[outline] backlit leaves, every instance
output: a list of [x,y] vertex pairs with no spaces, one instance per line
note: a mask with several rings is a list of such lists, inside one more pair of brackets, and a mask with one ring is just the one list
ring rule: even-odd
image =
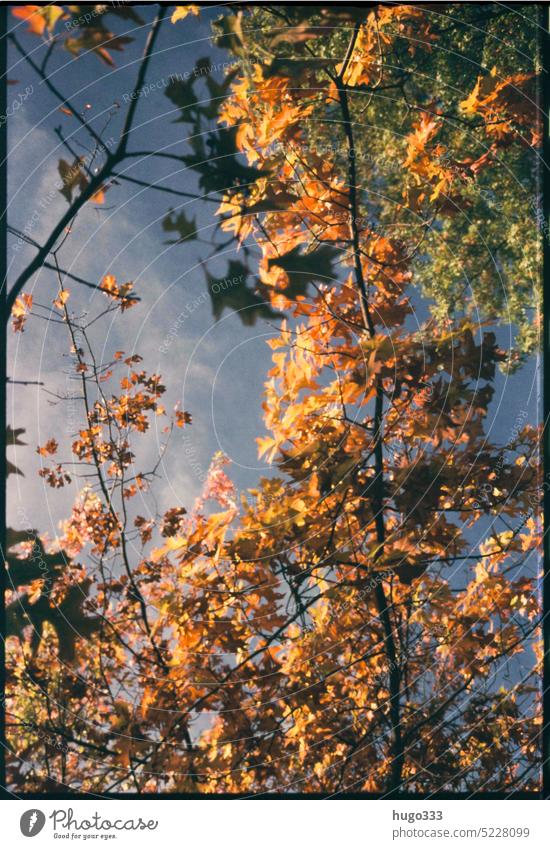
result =
[[59,604],[42,594],[34,601],[26,594],[20,595],[16,601],[6,607],[7,636],[14,636],[23,642],[25,638],[25,630],[30,629],[30,645],[33,655],[37,653],[41,641],[45,635],[45,624],[53,626],[57,640],[60,661],[71,664],[76,658],[76,647],[77,639],[90,639],[101,627],[100,617],[88,615],[83,607],[90,584],[88,579],[79,584],[68,588],[64,597]]
[[272,309],[268,300],[257,293],[246,284],[249,274],[248,269],[241,262],[230,260],[226,275],[222,280],[213,277],[205,270],[208,293],[211,299],[213,316],[216,321],[220,319],[225,309],[230,309],[236,311],[245,326],[254,325],[258,318],[265,319],[276,319],[282,317]]
[[190,14],[197,16],[200,12],[200,7],[195,4],[188,4],[186,5],[180,5],[176,6],[172,14],[171,18],[171,22],[175,23],[186,18]]
[[57,442],[54,438],[50,438],[44,445],[37,448],[37,452],[42,456],[46,456],[55,454],[59,447]]
[[123,312],[138,303],[139,299],[137,296],[132,294],[133,287],[133,283],[129,282],[119,285],[114,275],[108,274],[102,280],[98,288],[119,305]]
[[172,212],[162,220],[162,226],[165,231],[171,233],[176,232],[179,238],[170,240],[166,244],[176,244],[190,240],[196,237],[196,223],[195,219],[187,219],[185,210],[178,213]]
[[[494,269],[479,246],[487,232],[498,239],[498,275],[513,279],[508,306],[520,316],[530,230],[517,187],[531,185],[524,134],[537,124],[528,104],[532,76],[526,60],[513,74],[496,38],[489,40],[498,71],[475,78],[485,61],[470,22],[504,31],[512,19],[507,12],[456,7],[456,52],[445,51],[447,35],[428,8],[370,5],[285,6],[285,22],[267,6],[224,10],[216,29],[220,45],[239,57],[223,80],[203,58],[189,75],[172,77],[166,91],[186,129],[177,157],[198,176],[201,192],[222,194],[217,223],[241,252],[217,278],[217,258],[205,256],[203,267],[215,321],[235,311],[244,324],[281,322],[268,335],[273,360],[265,381],[258,449],[265,467],[254,487],[239,493],[229,458],[219,451],[203,465],[188,437],[204,440],[204,411],[174,407],[161,375],[147,371],[138,352],[95,353],[75,308],[67,311],[64,287],[54,300],[59,327],[75,330],[68,352],[82,407],[68,442],[58,432],[38,447],[42,478],[55,489],[83,475],[84,483],[52,546],[29,530],[10,533],[8,600],[13,713],[36,718],[37,734],[53,726],[82,737],[62,765],[67,783],[97,794],[116,781],[123,790],[257,794],[299,783],[306,792],[395,790],[396,714],[405,745],[398,784],[408,792],[537,787],[538,743],[538,582],[539,510],[538,428],[523,418],[511,434],[498,435],[493,418],[499,366],[508,366]],[[45,745],[25,727],[12,730],[28,771],[13,774],[16,788],[42,788]],[[185,207],[167,213],[161,223],[186,264],[186,242],[196,239],[198,217]],[[133,287],[107,273],[94,297],[103,313],[137,303]],[[84,162],[62,165],[63,194],[70,202],[89,186]],[[201,495],[184,506],[169,494],[175,478],[200,480]],[[480,188],[498,195],[503,185],[511,224],[503,228]],[[88,28],[90,50],[110,49],[96,16]],[[22,300],[14,317],[21,325],[33,302]],[[184,20],[196,9],[177,6],[172,20]],[[71,464],[56,461],[72,448]]]
[[70,5],[67,13],[62,7],[54,4],[39,6],[34,3],[12,8],[12,15],[28,22],[28,31],[35,35],[42,36],[53,33],[58,22],[62,20],[66,21],[65,29],[58,27],[55,34],[57,39],[62,42],[65,49],[75,56],[95,53],[108,67],[114,67],[114,62],[110,51],[121,51],[134,39],[124,35],[118,36],[104,25],[103,17],[110,14],[124,20],[131,20],[139,25],[143,23],[141,17],[131,8],[112,8],[107,5]]
[[50,32],[54,29],[56,22],[65,14],[62,7],[54,4],[39,5],[33,4],[28,4],[12,8],[12,13],[16,18],[20,18],[28,23],[28,31],[39,36],[43,35],[46,30]]

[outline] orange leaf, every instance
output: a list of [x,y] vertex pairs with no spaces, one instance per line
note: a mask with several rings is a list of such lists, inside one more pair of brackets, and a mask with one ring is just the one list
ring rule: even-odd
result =
[[50,438],[43,446],[38,446],[36,450],[42,456],[52,455],[56,453],[58,449],[58,443],[54,438]]
[[90,198],[90,202],[99,204],[103,204],[105,200],[105,191],[103,188],[99,188]]
[[185,5],[181,5],[177,6],[172,14],[171,19],[172,24],[177,22],[177,21],[185,19],[188,15],[188,14],[192,14],[198,16],[200,12],[200,7],[195,4],[189,4]]
[[15,17],[28,21],[28,31],[39,36],[42,35],[46,27],[46,21],[41,12],[41,6],[34,4],[30,4],[12,9],[12,13]]

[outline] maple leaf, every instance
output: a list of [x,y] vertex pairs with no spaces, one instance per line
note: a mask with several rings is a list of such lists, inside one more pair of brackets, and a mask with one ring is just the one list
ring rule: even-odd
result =
[[322,70],[334,64],[336,61],[329,58],[317,58],[297,59],[276,57],[270,64],[265,73],[266,78],[277,77],[288,77],[294,79],[299,79],[310,73]]
[[6,461],[7,465],[7,477],[11,474],[16,474],[24,477],[24,473],[15,465],[10,461]]
[[28,25],[28,31],[39,36],[43,35],[45,30],[52,32],[57,21],[65,14],[62,7],[54,4],[41,5],[31,4],[27,4],[12,9],[12,14],[16,17],[27,21]]
[[62,309],[67,302],[70,296],[70,291],[63,289],[59,291],[57,297],[53,301],[54,307],[55,305],[58,309]]
[[225,309],[235,310],[245,326],[251,326],[255,324],[258,318],[265,319],[276,319],[281,317],[280,313],[275,312],[267,301],[247,286],[248,270],[243,264],[237,261],[231,260],[228,266],[227,274],[222,280],[213,277],[204,269],[209,294],[211,299],[213,316],[216,321],[220,319]]
[[197,16],[200,14],[200,7],[195,4],[188,4],[186,5],[180,5],[176,6],[172,14],[171,19],[171,23],[175,23],[186,18],[190,14]]
[[171,508],[164,514],[160,530],[163,537],[171,537],[175,536],[183,530],[183,521],[187,511],[182,507],[178,507],[176,508]]
[[273,37],[270,42],[270,47],[273,48],[277,46],[282,42],[287,42],[294,45],[317,38],[326,32],[325,26],[317,26],[306,23],[302,23],[295,26],[288,27],[283,29]]
[[82,159],[76,158],[71,166],[65,159],[59,160],[58,169],[62,182],[61,193],[70,204],[72,201],[73,193],[77,188],[80,192],[87,186],[88,180],[81,168]]
[[175,418],[176,426],[182,428],[187,424],[191,424],[192,420],[191,414],[187,411],[177,410],[175,413]]
[[177,244],[185,241],[189,241],[197,237],[196,223],[196,219],[187,219],[184,210],[177,214],[172,209],[169,214],[163,219],[162,224],[163,229],[167,232],[176,232],[179,236],[177,239],[169,240],[165,244]]
[[165,94],[181,111],[180,117],[176,119],[176,122],[196,123],[199,116],[202,110],[202,104],[194,92],[194,78],[188,80],[182,79],[172,79],[166,88]]
[[59,447],[57,442],[54,438],[50,438],[44,445],[37,448],[37,453],[42,456],[46,456],[55,454]]
[[17,428],[13,429],[8,425],[6,429],[6,435],[5,437],[6,445],[24,445],[28,444],[20,440],[20,436],[25,433],[25,428]]

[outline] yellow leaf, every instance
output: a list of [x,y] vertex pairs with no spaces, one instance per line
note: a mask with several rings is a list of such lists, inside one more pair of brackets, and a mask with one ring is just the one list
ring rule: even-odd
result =
[[53,303],[57,308],[62,309],[64,305],[70,297],[70,294],[68,290],[60,290],[57,297],[53,302]]
[[52,455],[56,453],[58,449],[58,444],[57,442],[53,437],[46,442],[44,446],[39,446],[36,451],[42,456]]
[[105,200],[105,191],[103,188],[99,188],[90,198],[91,202],[99,204],[103,204]]

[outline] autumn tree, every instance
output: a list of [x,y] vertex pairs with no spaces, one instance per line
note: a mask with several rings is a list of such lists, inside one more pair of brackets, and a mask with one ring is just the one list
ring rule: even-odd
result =
[[[535,252],[540,250],[531,201],[518,196],[535,174],[539,142],[534,49],[526,40],[521,61],[502,45],[492,50],[495,31],[513,27],[513,11],[451,5],[435,9],[371,4],[366,8],[345,6],[229,8],[213,26],[218,45],[232,52],[233,66],[222,82],[207,72],[208,100],[193,82],[175,79],[165,93],[179,113],[188,149],[179,158],[208,196],[220,196],[219,230],[240,246],[241,285],[224,293],[206,276],[214,317],[235,309],[245,322],[269,321],[274,362],[264,385],[265,434],[258,437],[258,450],[272,468],[254,489],[238,494],[226,456],[214,455],[200,498],[162,513],[140,509],[157,482],[157,469],[138,469],[135,444],[148,435],[153,417],[165,419],[166,441],[175,426],[192,427],[192,410],[164,410],[162,380],[125,352],[95,353],[84,323],[75,311],[54,249],[52,263],[60,288],[53,308],[65,328],[79,382],[83,425],[70,448],[89,476],[55,545],[48,548],[36,530],[10,536],[10,719],[14,788],[69,787],[92,792],[372,792],[381,794],[537,790],[540,754],[538,565],[540,478],[537,424],[522,420],[505,441],[495,438],[491,422],[497,381],[519,367],[538,343]],[[139,309],[134,290],[109,275],[97,285],[110,310]],[[40,447],[47,483],[61,488],[69,473],[53,437]],[[488,192],[504,199],[500,215],[515,218],[488,263],[487,249],[497,234]],[[164,225],[184,243],[194,234],[186,211],[175,208]],[[172,25],[181,28],[198,7],[176,7]],[[447,55],[455,40],[472,62],[468,66]],[[22,300],[13,317],[19,331],[28,305]],[[105,184],[78,186],[81,195]]]

